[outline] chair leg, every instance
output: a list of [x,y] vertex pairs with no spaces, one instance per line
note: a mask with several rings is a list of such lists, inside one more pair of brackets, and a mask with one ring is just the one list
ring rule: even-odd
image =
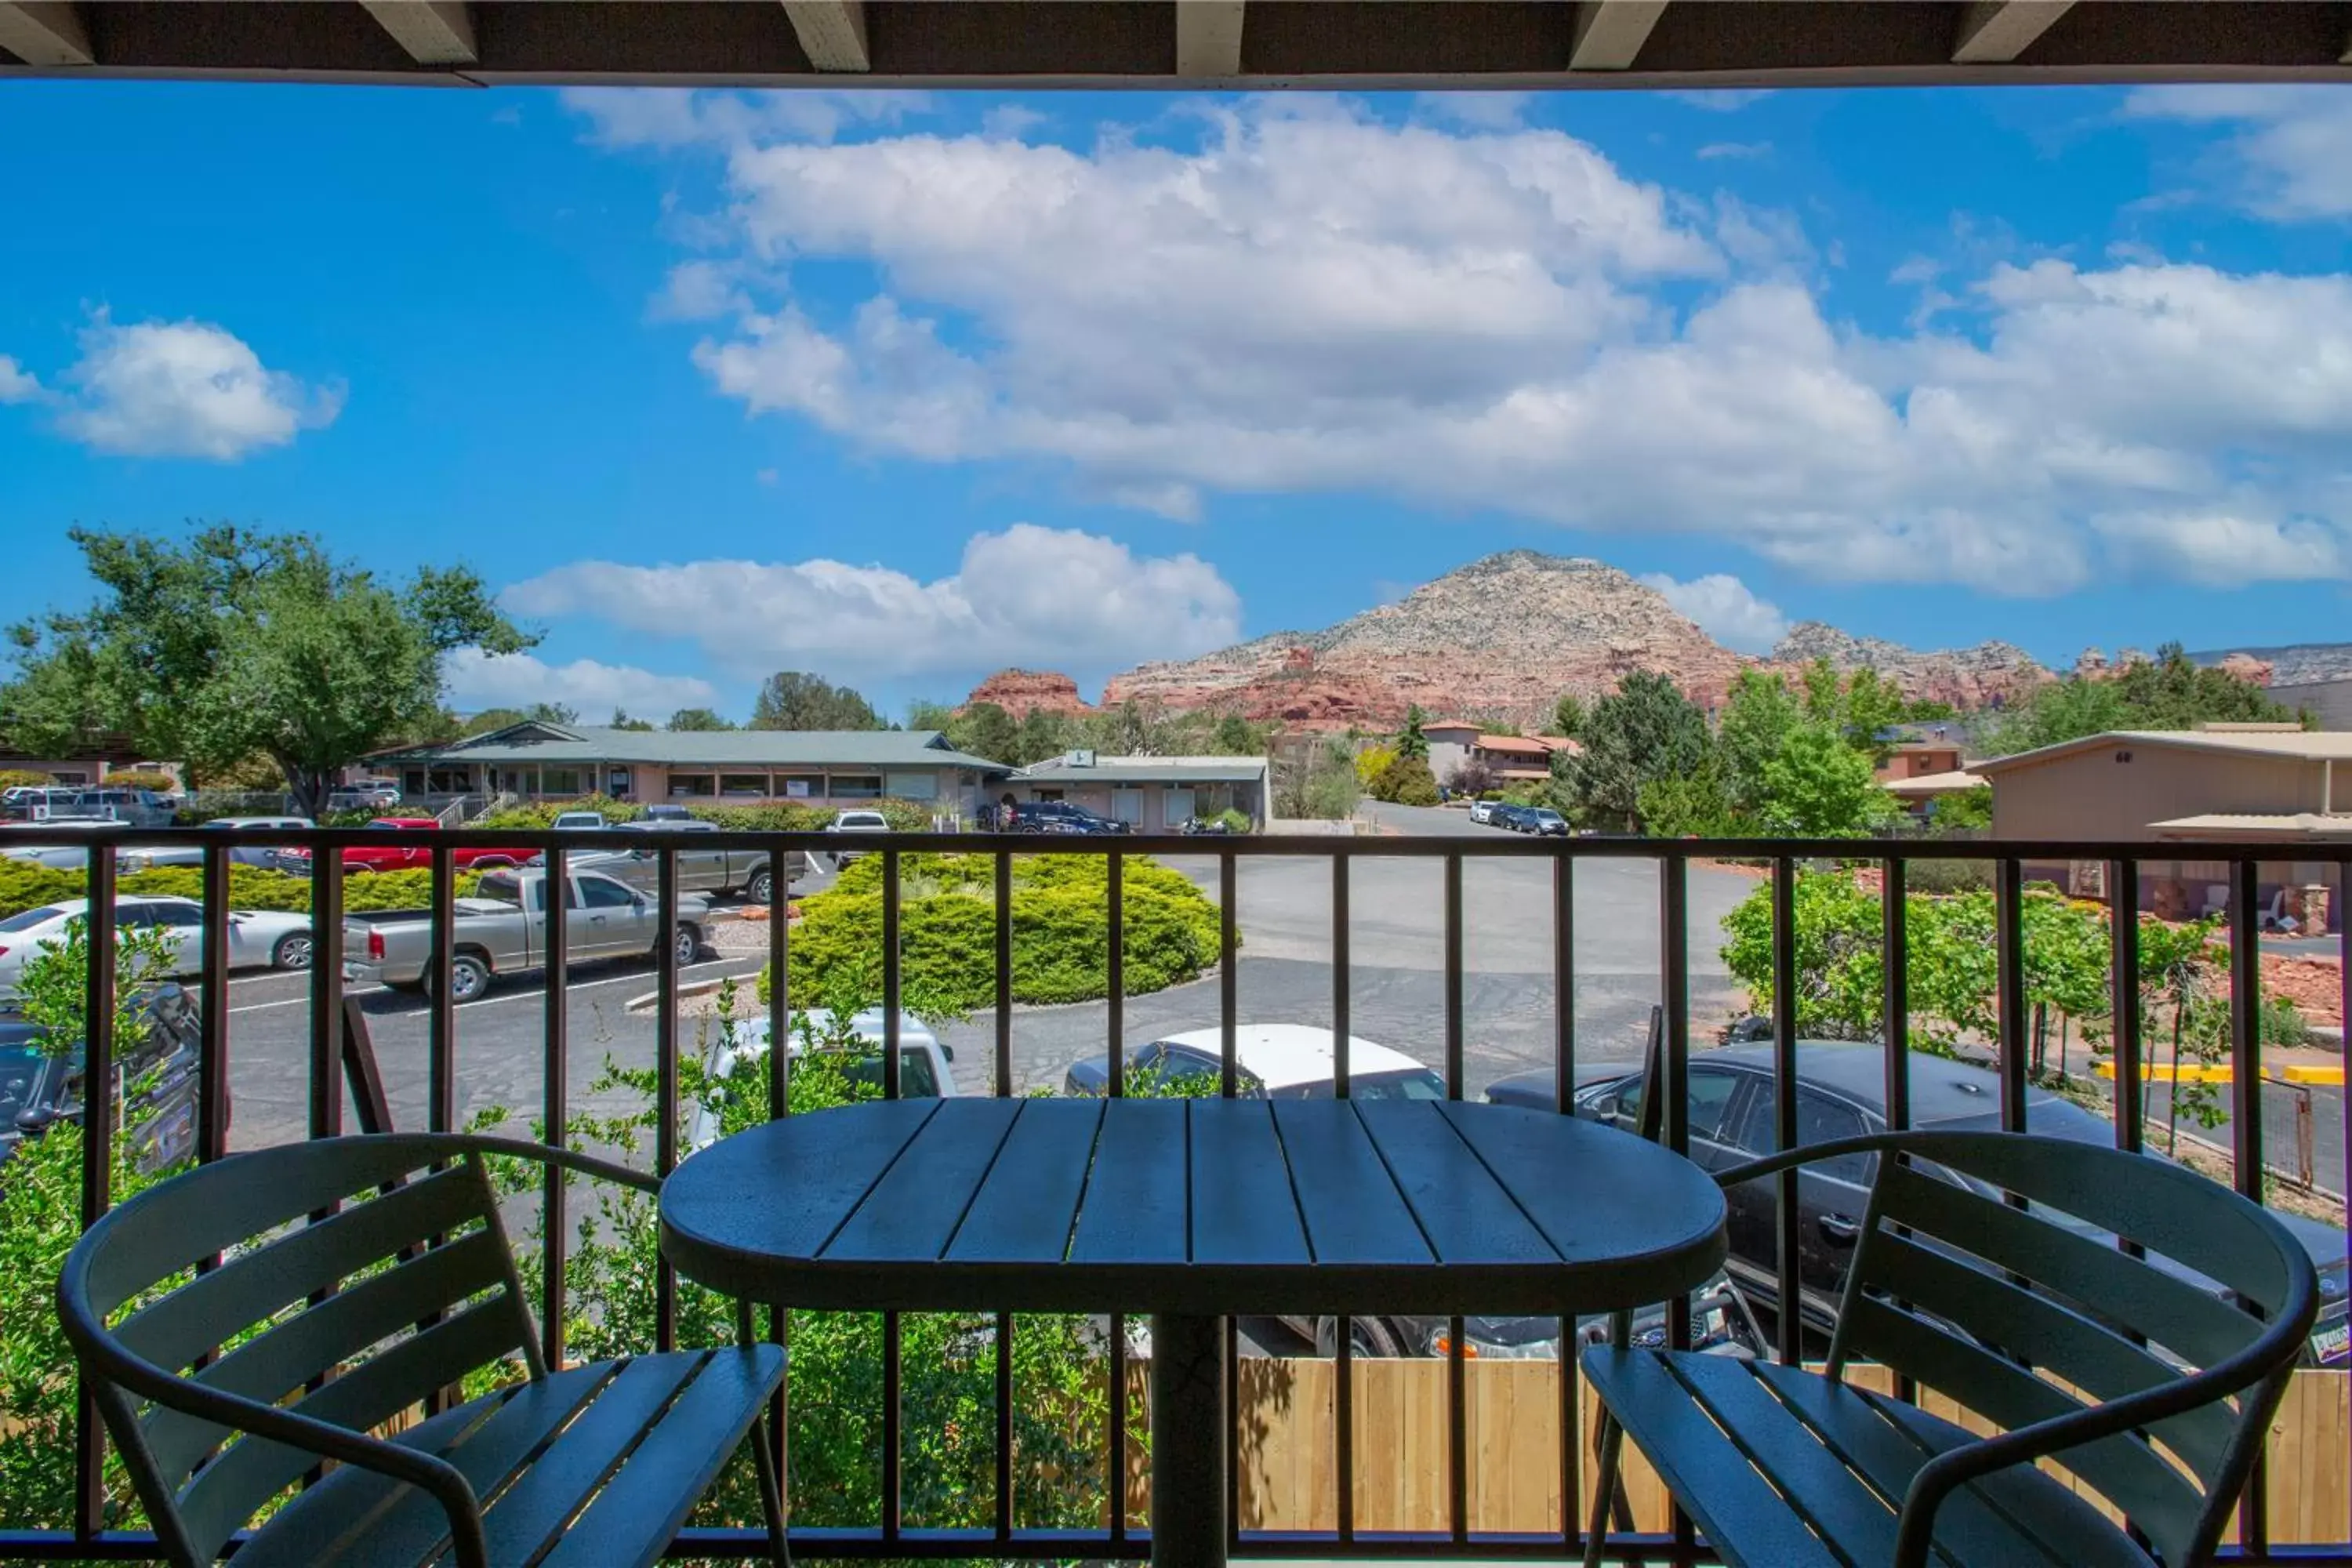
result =
[[1597,1435],[1597,1464],[1593,1478],[1592,1498],[1585,1552],[1582,1561],[1583,1568],[1599,1568],[1604,1542],[1610,1528],[1613,1504],[1622,1496],[1619,1472],[1622,1436],[1622,1428],[1603,1409]]
[[785,1520],[776,1467],[771,1426],[767,1415],[763,1415],[751,1433],[762,1503],[772,1543],[770,1556],[776,1568],[792,1568]]

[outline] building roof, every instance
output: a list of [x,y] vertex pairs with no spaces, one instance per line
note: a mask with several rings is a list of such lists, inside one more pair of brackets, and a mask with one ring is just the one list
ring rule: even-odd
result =
[[1331,0],[1318,4],[1142,5],[1130,0],[1073,0],[1052,5],[877,0],[794,0],[794,4],[602,4],[590,0],[473,0],[462,3],[287,5],[261,0],[113,0],[107,4],[0,5],[0,74],[478,84],[1208,88],[1660,88],[2352,79],[2342,6],[2179,0],[2172,4],[1857,4],[1851,0],[1795,0],[1769,8],[1724,4],[1559,5],[1516,0],[1466,6]]
[[1524,737],[1513,735],[1480,734],[1475,744],[1481,750],[1548,757],[1556,750],[1573,746],[1575,742],[1556,737]]
[[2305,761],[2352,761],[2352,733],[2322,731],[2118,731],[2074,740],[2006,757],[1971,763],[1971,772],[1992,774],[2063,759],[2075,754],[2126,745]]
[[483,763],[499,764],[625,763],[680,766],[786,767],[790,766],[964,767],[999,775],[1011,772],[1004,765],[953,750],[937,731],[641,731],[529,721],[485,734],[401,753],[403,758],[440,764]]
[[1096,783],[1099,784],[1150,783],[1256,783],[1266,778],[1269,765],[1265,758],[1218,756],[1180,756],[1176,757],[1114,756],[1098,758],[1092,764],[1077,765],[1060,758],[1050,759],[1017,772],[1017,778],[1036,783]]
[[2303,840],[2326,840],[2352,839],[2352,814],[2239,814],[2217,813],[2197,815],[2152,823],[2149,826],[2160,835],[2176,837]]
[[1884,780],[1881,784],[1889,794],[1899,797],[1915,796],[1930,796],[1962,792],[1983,786],[1989,782],[1979,773],[1965,770],[1956,770],[1910,777]]

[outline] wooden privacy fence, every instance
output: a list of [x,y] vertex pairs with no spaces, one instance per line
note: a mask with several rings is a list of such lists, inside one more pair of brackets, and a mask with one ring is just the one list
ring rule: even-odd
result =
[[[1338,1447],[1334,1429],[1337,1363],[1328,1359],[1250,1357],[1239,1363],[1234,1444],[1239,1466],[1239,1524],[1245,1531],[1332,1531],[1338,1525]],[[1355,1359],[1352,1364],[1355,1424],[1353,1511],[1359,1531],[1448,1530],[1447,1363],[1440,1360]],[[1551,1362],[1472,1362],[1465,1366],[1468,1527],[1474,1531],[1557,1532],[1561,1529],[1559,1365]],[[2267,1479],[2272,1540],[2276,1544],[2326,1543],[2352,1536],[2352,1506],[2344,1479],[2352,1470],[2352,1426],[2346,1371],[2299,1370],[2273,1424]],[[1650,1468],[1629,1445],[1623,1470],[1639,1531],[1668,1528],[1666,1497]],[[1127,1471],[1130,1518],[1149,1520],[1149,1465],[1139,1443],[1130,1449]],[[1582,1470],[1589,1471],[1598,1405],[1580,1391]],[[1129,1364],[1130,1408],[1139,1414],[1148,1405],[1148,1364]],[[1979,1430],[1987,1426],[1937,1395],[1924,1395],[1924,1408]],[[1890,1392],[1893,1379],[1884,1367],[1856,1366],[1848,1374],[1856,1385]]]

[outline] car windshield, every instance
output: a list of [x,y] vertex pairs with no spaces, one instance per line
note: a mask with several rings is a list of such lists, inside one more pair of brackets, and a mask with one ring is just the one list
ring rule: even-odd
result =
[[1445,1097],[1444,1083],[1435,1072],[1426,1068],[1413,1068],[1370,1074],[1350,1074],[1349,1093],[1351,1098],[1362,1100],[1443,1100]]
[[31,930],[66,914],[68,910],[57,906],[42,906],[22,911],[5,920],[0,920],[0,932],[15,932]]

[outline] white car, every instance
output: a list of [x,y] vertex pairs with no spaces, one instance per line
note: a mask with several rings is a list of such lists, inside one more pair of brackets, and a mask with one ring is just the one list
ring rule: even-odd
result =
[[[116,861],[118,871],[125,872],[176,866],[201,866],[205,852],[202,845],[183,843],[167,846],[145,846],[119,851]],[[310,818],[300,816],[219,817],[200,825],[205,830],[270,829],[308,830],[316,826]],[[226,852],[230,863],[271,868],[277,865],[277,847],[269,846],[233,846]]]
[[27,844],[21,841],[33,834],[94,835],[123,831],[128,825],[119,820],[106,817],[57,816],[35,822],[23,822],[0,825],[7,837],[0,837],[0,857],[56,868],[80,869],[89,864],[88,840],[61,844]]
[[553,830],[602,830],[607,826],[606,819],[600,813],[593,811],[568,811],[558,814],[551,824]]
[[1468,809],[1468,816],[1471,823],[1484,825],[1490,823],[1495,802],[1477,798],[1471,803]]
[[[900,1095],[909,1100],[959,1095],[952,1070],[953,1055],[920,1019],[902,1011],[899,1020]],[[770,1049],[771,1020],[764,1011],[756,1016],[735,1020],[730,1037],[715,1030],[703,1064],[711,1077],[723,1078],[740,1063],[761,1059]],[[884,1014],[877,1007],[860,1013],[851,1021],[860,1039],[877,1047],[874,1058],[862,1059],[852,1068],[853,1075],[878,1083],[880,1071],[879,1047],[884,1044]],[[806,1052],[799,1026],[804,1017],[821,1037],[831,1024],[832,1015],[823,1008],[792,1013],[790,1056],[796,1060]],[[699,1149],[717,1140],[720,1122],[715,1107],[701,1107],[691,1127],[688,1149]]]
[[[880,811],[865,809],[841,810],[825,827],[826,832],[835,834],[863,834],[889,833],[891,828],[887,817]],[[845,866],[863,852],[843,847],[833,852],[836,868]]]
[[[310,922],[308,914],[279,911],[230,911],[227,916],[230,968],[268,967],[307,970],[314,959]],[[118,898],[115,907],[117,930],[159,929],[171,941],[173,973],[184,978],[200,973],[204,958],[203,905],[186,898],[132,895]],[[0,921],[0,993],[14,993],[26,962],[44,948],[62,944],[68,920],[87,914],[89,900],[79,898],[35,907]]]
[[[1235,1029],[1236,1092],[1249,1098],[1288,1099],[1331,1098],[1335,1065],[1332,1033],[1328,1029],[1297,1025],[1244,1025]],[[1362,1100],[1444,1100],[1444,1082],[1436,1072],[1400,1051],[1352,1035],[1349,1038],[1350,1097]],[[1164,1037],[1129,1050],[1129,1070],[1173,1079],[1218,1078],[1221,1072],[1222,1034],[1213,1026]],[[1105,1059],[1097,1057],[1073,1064],[1065,1078],[1064,1094],[1098,1098],[1108,1083]]]

